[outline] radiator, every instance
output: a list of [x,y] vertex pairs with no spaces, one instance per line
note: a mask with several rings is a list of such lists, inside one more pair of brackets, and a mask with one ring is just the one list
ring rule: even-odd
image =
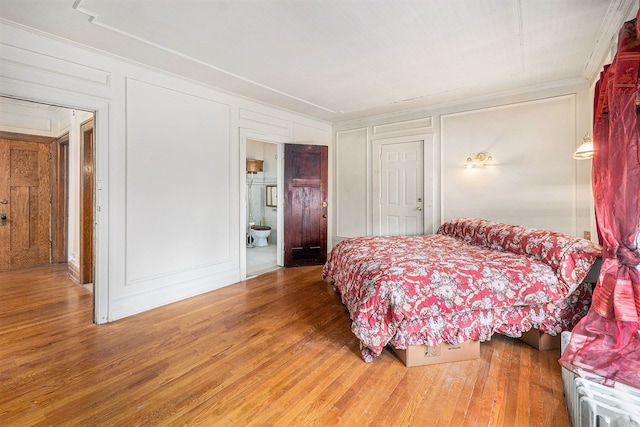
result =
[[[562,379],[567,407],[571,421],[573,427],[640,427],[640,390],[618,383],[614,388],[606,387],[594,382],[579,377],[569,370],[562,368]],[[571,332],[563,332],[561,338],[561,350],[563,353],[569,343]]]

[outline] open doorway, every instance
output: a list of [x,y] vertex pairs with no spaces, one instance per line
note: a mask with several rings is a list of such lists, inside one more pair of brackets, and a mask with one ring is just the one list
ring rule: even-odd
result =
[[262,141],[246,139],[246,216],[245,220],[246,228],[246,276],[249,277],[261,274],[279,268],[278,257],[282,243],[279,238],[280,231],[278,225],[279,220],[278,185],[278,154],[279,144]]
[[[84,176],[93,172],[95,159],[93,148],[94,141],[93,130],[94,113],[74,109],[4,97],[0,97],[0,109],[3,119],[0,123],[0,134],[7,143],[4,158],[8,164],[2,169],[17,172],[14,180],[10,175],[0,192],[0,199],[7,202],[2,205],[8,218],[2,228],[7,241],[4,246],[9,254],[9,264],[4,266],[4,271],[49,264],[67,264],[69,275],[79,284],[92,284],[95,258],[93,240],[94,182],[85,180]],[[41,254],[27,266],[22,255],[31,244],[30,239],[19,237],[31,230],[38,230],[44,242],[39,242]],[[31,181],[41,183],[42,197],[28,194],[33,186]],[[27,164],[33,166],[29,173],[25,172]],[[90,202],[82,204],[82,196]],[[90,213],[80,211],[83,206]],[[93,292],[92,286],[86,288]],[[20,197],[23,192],[28,195]]]

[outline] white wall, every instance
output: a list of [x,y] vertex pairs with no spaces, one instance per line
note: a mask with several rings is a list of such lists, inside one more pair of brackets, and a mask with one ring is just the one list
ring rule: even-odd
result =
[[[576,199],[575,160],[571,158],[577,139],[575,128],[575,95],[567,95],[533,101],[446,115],[441,115],[442,157],[442,221],[458,217],[484,218],[506,223],[524,225],[574,234],[576,230]],[[461,166],[467,156],[480,151],[490,152],[498,167],[466,169]]]
[[[571,154],[580,143],[584,132],[591,129],[589,88],[586,80],[583,84],[541,89],[535,92],[438,107],[398,115],[377,117],[334,125],[335,139],[334,161],[336,166],[334,180],[338,206],[334,207],[336,227],[332,231],[333,242],[358,235],[375,234],[375,227],[371,226],[375,200],[371,200],[373,153],[374,144],[381,139],[394,140],[414,139],[433,140],[433,162],[425,161],[425,202],[433,200],[433,210],[425,209],[425,231],[435,231],[442,222],[458,216],[473,217],[554,230],[580,236],[593,229],[590,177],[590,162],[579,162],[571,158]],[[469,154],[488,150],[499,165],[492,168],[465,169],[461,166]]]
[[245,134],[257,139],[331,145],[331,128],[329,124],[237,97],[173,76],[129,63],[1,23],[0,28],[0,94],[96,112],[96,320],[100,323],[117,319],[236,282],[243,278],[245,197],[244,161],[246,156]]
[[336,193],[335,209],[332,210],[336,218],[335,225],[335,237],[340,238],[362,236],[368,234],[367,212],[369,187],[368,183],[367,128],[357,128],[341,131],[336,134],[335,164],[335,169],[339,175],[340,183],[336,183]]
[[64,122],[69,124],[66,128],[61,129],[60,137],[64,132],[69,132],[69,149],[68,204],[68,225],[67,256],[68,262],[75,271],[79,271],[80,239],[80,161],[80,157],[82,138],[80,128],[81,124],[90,119],[94,113],[78,110],[73,110],[65,109],[67,118]]

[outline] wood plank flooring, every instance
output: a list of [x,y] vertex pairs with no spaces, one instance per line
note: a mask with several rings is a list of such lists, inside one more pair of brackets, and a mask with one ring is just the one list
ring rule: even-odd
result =
[[562,390],[558,350],[538,351],[514,339],[498,336],[481,345],[481,359],[407,369],[389,348],[373,363],[362,362],[346,310],[329,284],[321,280],[321,266],[278,270],[250,280],[105,325],[92,325],[92,293],[67,279],[65,266],[49,266],[0,274],[0,426],[162,426],[185,425],[220,426],[368,426],[569,426]]

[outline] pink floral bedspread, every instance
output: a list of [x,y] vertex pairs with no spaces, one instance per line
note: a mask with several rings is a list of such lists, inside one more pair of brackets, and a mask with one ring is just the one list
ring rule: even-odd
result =
[[[345,240],[336,245],[323,269],[323,278],[330,277],[335,290],[339,293],[352,318],[352,330],[359,340],[363,359],[371,362],[388,343],[399,349],[418,344],[436,345],[445,342],[454,344],[471,339],[485,342],[496,332],[517,337],[533,327],[552,334],[569,329],[587,312],[591,298],[590,286],[580,285],[599,253],[599,247],[581,239],[559,242],[549,238],[550,232],[476,220],[459,219],[443,224],[438,234],[419,236],[372,236]],[[472,241],[471,236],[485,239],[489,242]],[[476,224],[470,230],[469,223]]]

